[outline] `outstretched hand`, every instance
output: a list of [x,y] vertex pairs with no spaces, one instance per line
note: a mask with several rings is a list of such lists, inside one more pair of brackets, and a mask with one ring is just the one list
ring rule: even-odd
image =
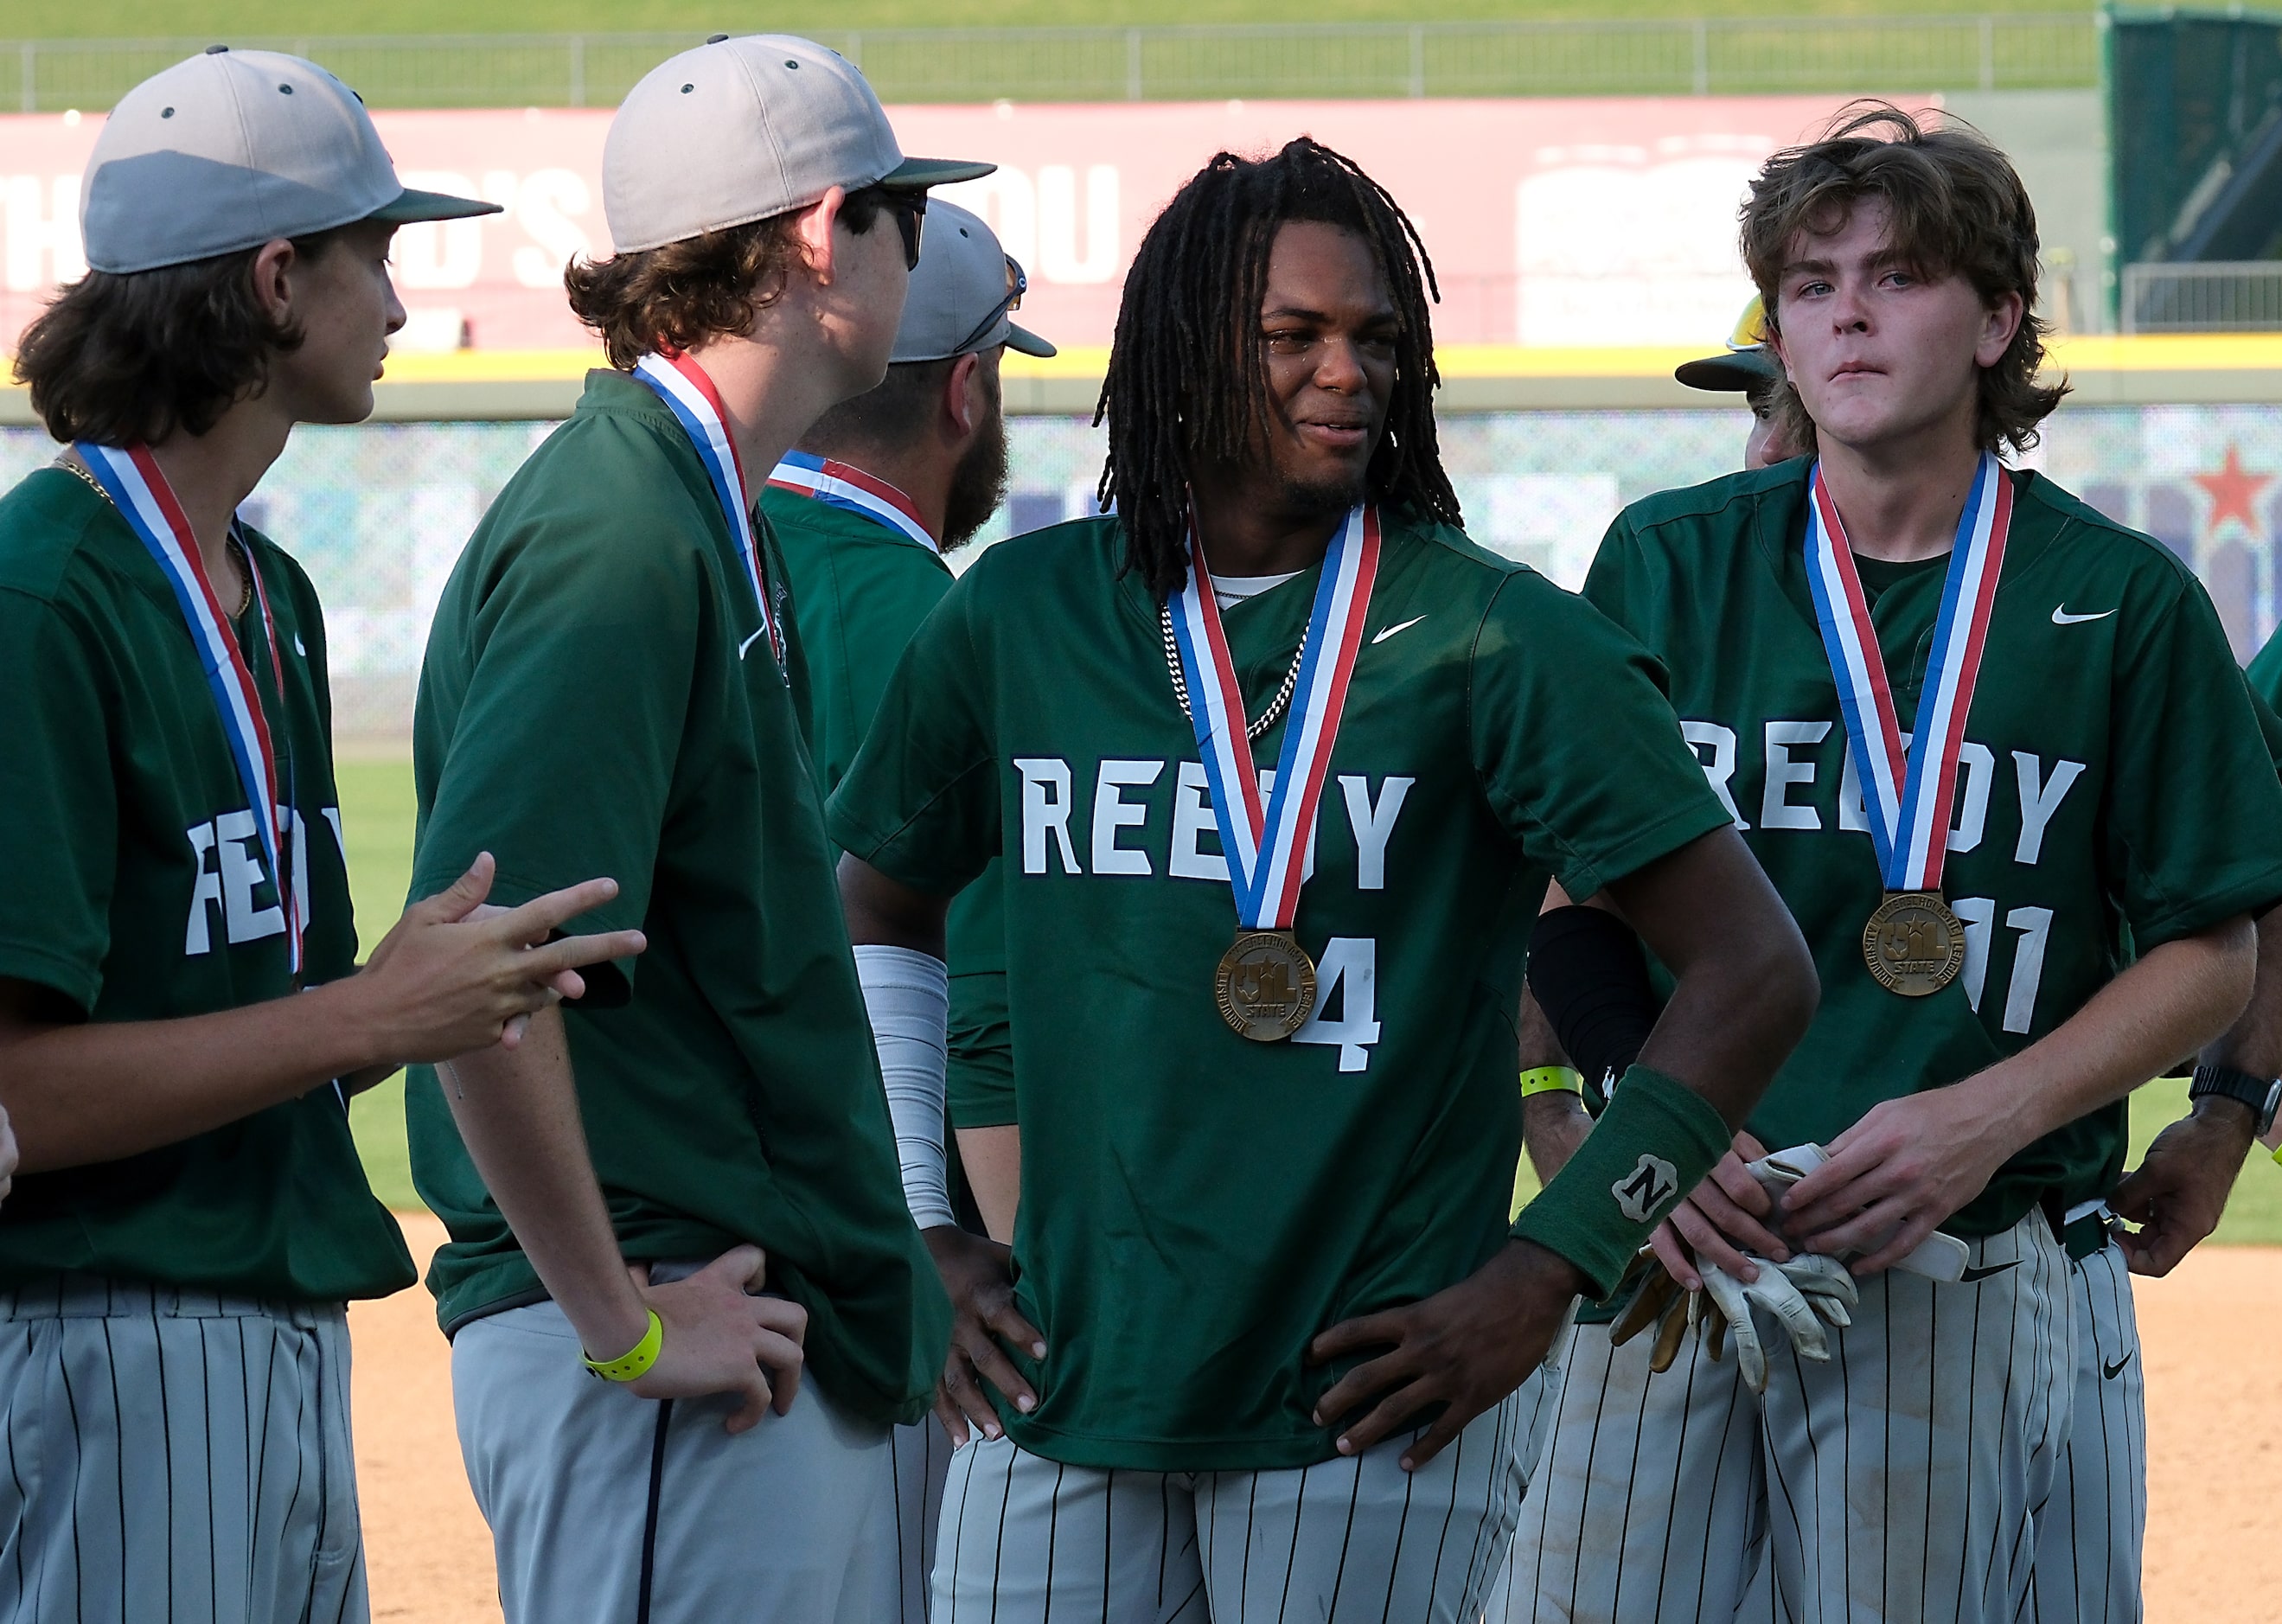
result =
[[[1318,1426],[1339,1427],[1335,1446],[1341,1456],[1357,1456],[1433,1405],[1442,1411],[1403,1454],[1400,1463],[1406,1472],[1420,1469],[1479,1416],[1504,1400],[1544,1362],[1585,1282],[1572,1264],[1533,1242],[1514,1239],[1469,1278],[1421,1302],[1342,1322],[1316,1336],[1308,1348],[1308,1362],[1318,1365],[1367,1348],[1385,1350],[1354,1368],[1321,1396],[1313,1418]],[[1370,1410],[1350,1426],[1342,1421],[1368,1405]]]
[[559,927],[617,896],[617,882],[602,877],[546,894],[511,910],[486,906],[496,864],[486,851],[448,889],[412,905],[344,988],[360,999],[365,1017],[377,1028],[377,1051],[392,1062],[440,1061],[501,1043],[511,1048],[520,1042],[530,1014],[586,990],[579,967],[640,954],[647,943],[639,930],[550,938]]
[[741,1434],[757,1425],[771,1408],[782,1416],[792,1407],[803,1366],[807,1310],[788,1300],[757,1295],[765,1280],[766,1257],[757,1246],[735,1247],[685,1280],[650,1286],[647,1264],[630,1265],[629,1272],[647,1307],[657,1312],[664,1326],[659,1356],[649,1371],[627,1386],[640,1396],[653,1399],[741,1395],[743,1401],[723,1423],[727,1434]]
[[1043,1336],[1016,1309],[1010,1247],[951,1225],[940,1225],[922,1232],[955,1310],[952,1335],[935,1406],[935,1412],[955,1447],[963,1447],[970,1439],[970,1426],[994,1440],[1004,1431],[993,1405],[982,1388],[984,1380],[1025,1413],[1036,1409],[1037,1395],[1011,1362],[1002,1344],[1018,1346],[1036,1360],[1047,1353]]

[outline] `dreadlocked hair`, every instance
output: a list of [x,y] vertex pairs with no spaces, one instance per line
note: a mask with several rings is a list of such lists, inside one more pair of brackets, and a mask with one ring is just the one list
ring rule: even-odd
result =
[[1388,283],[1399,322],[1395,375],[1384,432],[1365,472],[1372,501],[1405,505],[1454,527],[1462,522],[1460,504],[1440,459],[1432,397],[1438,384],[1428,307],[1440,297],[1431,261],[1414,225],[1389,194],[1348,158],[1304,136],[1263,160],[1220,152],[1178,191],[1145,233],[1124,284],[1113,348],[1094,422],[1107,424],[1108,454],[1097,493],[1122,517],[1128,540],[1127,570],[1137,572],[1160,602],[1178,590],[1188,575],[1189,472],[1195,461],[1240,462],[1255,455],[1255,428],[1271,414],[1259,330],[1270,253],[1278,229],[1289,222],[1328,223],[1368,243]]

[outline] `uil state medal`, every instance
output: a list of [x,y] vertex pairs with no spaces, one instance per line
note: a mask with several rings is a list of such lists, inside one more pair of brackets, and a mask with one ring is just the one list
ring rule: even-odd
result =
[[1350,512],[1327,549],[1300,656],[1273,789],[1262,798],[1238,682],[1199,539],[1191,537],[1189,578],[1166,607],[1237,906],[1239,934],[1215,967],[1215,1002],[1231,1030],[1244,1038],[1268,1043],[1289,1038],[1308,1022],[1318,997],[1316,966],[1292,931],[1304,875],[1304,859],[1326,776],[1378,563],[1381,534],[1375,509],[1361,505]]
[[1963,924],[1938,895],[1924,892],[1891,892],[1872,915],[1864,930],[1863,953],[1873,976],[1885,990],[1907,997],[1924,997],[1942,990],[1962,970],[1966,952]]

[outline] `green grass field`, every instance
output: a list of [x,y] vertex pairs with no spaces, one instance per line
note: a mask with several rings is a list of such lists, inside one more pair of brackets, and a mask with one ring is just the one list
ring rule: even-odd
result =
[[[398,761],[346,761],[338,770],[354,899],[362,938],[369,947],[400,912],[410,873],[414,804],[412,776],[408,764]],[[401,1210],[418,1208],[407,1162],[400,1079],[394,1079],[353,1101],[352,1119],[373,1185],[385,1201]],[[2255,1151],[2215,1239],[2232,1244],[2282,1244],[2282,1168],[2274,1167],[2263,1151]],[[2166,1079],[2144,1086],[2132,1100],[2133,1163],[2156,1132],[2185,1110],[2185,1082]],[[1525,1166],[1516,1193],[1524,1198],[1535,1193],[1536,1182]]]
[[[27,112],[102,109],[134,83],[208,39],[280,46],[319,56],[376,107],[612,106],[648,68],[711,29],[772,27],[809,33],[855,58],[885,100],[897,103],[1350,97],[1892,93],[2092,86],[2097,82],[2099,39],[2084,0],[2014,0],[2000,12],[1960,0],[1439,0],[1424,12],[1397,0],[1099,0],[1073,9],[1059,0],[788,0],[783,6],[709,5],[692,0],[339,0],[314,27],[306,11],[272,0],[202,0],[167,12],[127,0],[17,0],[0,28],[26,41],[4,99]],[[1267,31],[1183,32],[1166,24],[1269,25]]]
[[[353,902],[362,951],[368,952],[402,911],[411,869],[415,807],[413,774],[407,760],[344,760],[336,765]],[[422,1206],[410,1178],[403,1115],[401,1074],[352,1100],[352,1124],[374,1189],[390,1207],[408,1211]]]

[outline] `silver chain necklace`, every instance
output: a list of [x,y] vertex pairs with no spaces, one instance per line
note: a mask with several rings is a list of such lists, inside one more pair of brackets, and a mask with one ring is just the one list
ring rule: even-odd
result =
[[[1281,718],[1292,699],[1307,648],[1305,633],[1277,694],[1258,720],[1246,726],[1246,742],[1256,741]],[[1184,672],[1168,604],[1160,604],[1160,618],[1168,668],[1182,714],[1194,724]]]

